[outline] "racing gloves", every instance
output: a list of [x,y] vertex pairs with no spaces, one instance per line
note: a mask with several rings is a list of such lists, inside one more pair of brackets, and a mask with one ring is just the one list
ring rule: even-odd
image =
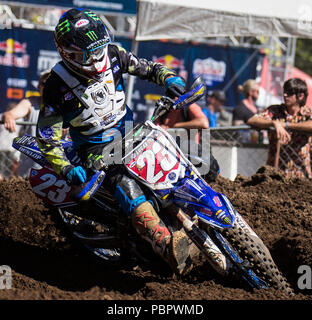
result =
[[87,176],[85,170],[80,166],[76,166],[78,167],[74,167],[66,173],[66,179],[72,184],[77,184],[77,185],[85,183],[87,179]]
[[177,76],[173,76],[175,77],[170,77],[165,80],[166,95],[171,98],[179,97],[181,95],[185,92],[185,84],[184,80],[181,77]]

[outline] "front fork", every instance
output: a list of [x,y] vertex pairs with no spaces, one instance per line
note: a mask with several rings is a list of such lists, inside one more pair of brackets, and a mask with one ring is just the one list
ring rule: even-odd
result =
[[214,269],[220,274],[224,276],[228,274],[233,264],[227,258],[214,243],[208,235],[207,233],[202,230],[196,225],[195,221],[193,221],[184,213],[182,209],[172,205],[170,208],[170,213],[174,215],[182,224],[186,233],[198,248],[206,257]]

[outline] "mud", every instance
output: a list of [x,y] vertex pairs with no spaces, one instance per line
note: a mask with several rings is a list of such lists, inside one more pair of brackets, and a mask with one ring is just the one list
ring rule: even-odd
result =
[[157,265],[134,269],[128,266],[119,267],[106,265],[91,256],[80,248],[79,244],[72,242],[69,236],[61,226],[55,212],[47,207],[33,193],[28,182],[22,179],[0,180],[0,265],[9,265],[12,270],[12,289],[0,290],[0,300],[174,300],[312,300],[312,290],[298,288],[297,282],[299,277],[298,266],[306,265],[312,268],[312,184],[310,180],[285,179],[283,174],[270,167],[263,167],[249,179],[239,175],[234,182],[220,177],[211,186],[216,190],[224,193],[261,238],[268,247],[276,263],[295,291],[295,296],[289,296],[282,292],[273,289],[251,290],[231,279],[224,279],[208,266],[200,264],[184,279],[175,279],[166,265],[161,262]]

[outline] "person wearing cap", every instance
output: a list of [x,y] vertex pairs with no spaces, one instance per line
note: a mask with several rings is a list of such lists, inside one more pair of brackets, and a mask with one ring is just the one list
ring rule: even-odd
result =
[[205,114],[209,121],[209,125],[211,128],[221,126],[230,126],[231,124],[232,118],[232,114],[226,111],[223,106],[226,99],[225,93],[222,91],[217,90],[212,93],[212,94],[207,96],[207,99],[208,107],[203,109],[204,114]]
[[256,103],[258,99],[259,95],[259,85],[257,81],[252,79],[248,79],[250,80],[245,81],[243,85],[238,85],[238,91],[244,95],[244,99],[240,101],[240,103],[234,108],[233,115],[233,125],[238,126],[247,124],[247,122],[252,116],[258,112],[258,109]]

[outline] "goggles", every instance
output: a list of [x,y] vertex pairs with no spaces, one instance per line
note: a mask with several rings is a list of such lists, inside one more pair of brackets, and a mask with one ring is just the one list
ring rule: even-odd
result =
[[71,51],[70,56],[70,58],[81,65],[90,65],[95,61],[99,61],[103,58],[107,44],[103,44],[93,49],[85,51]]

